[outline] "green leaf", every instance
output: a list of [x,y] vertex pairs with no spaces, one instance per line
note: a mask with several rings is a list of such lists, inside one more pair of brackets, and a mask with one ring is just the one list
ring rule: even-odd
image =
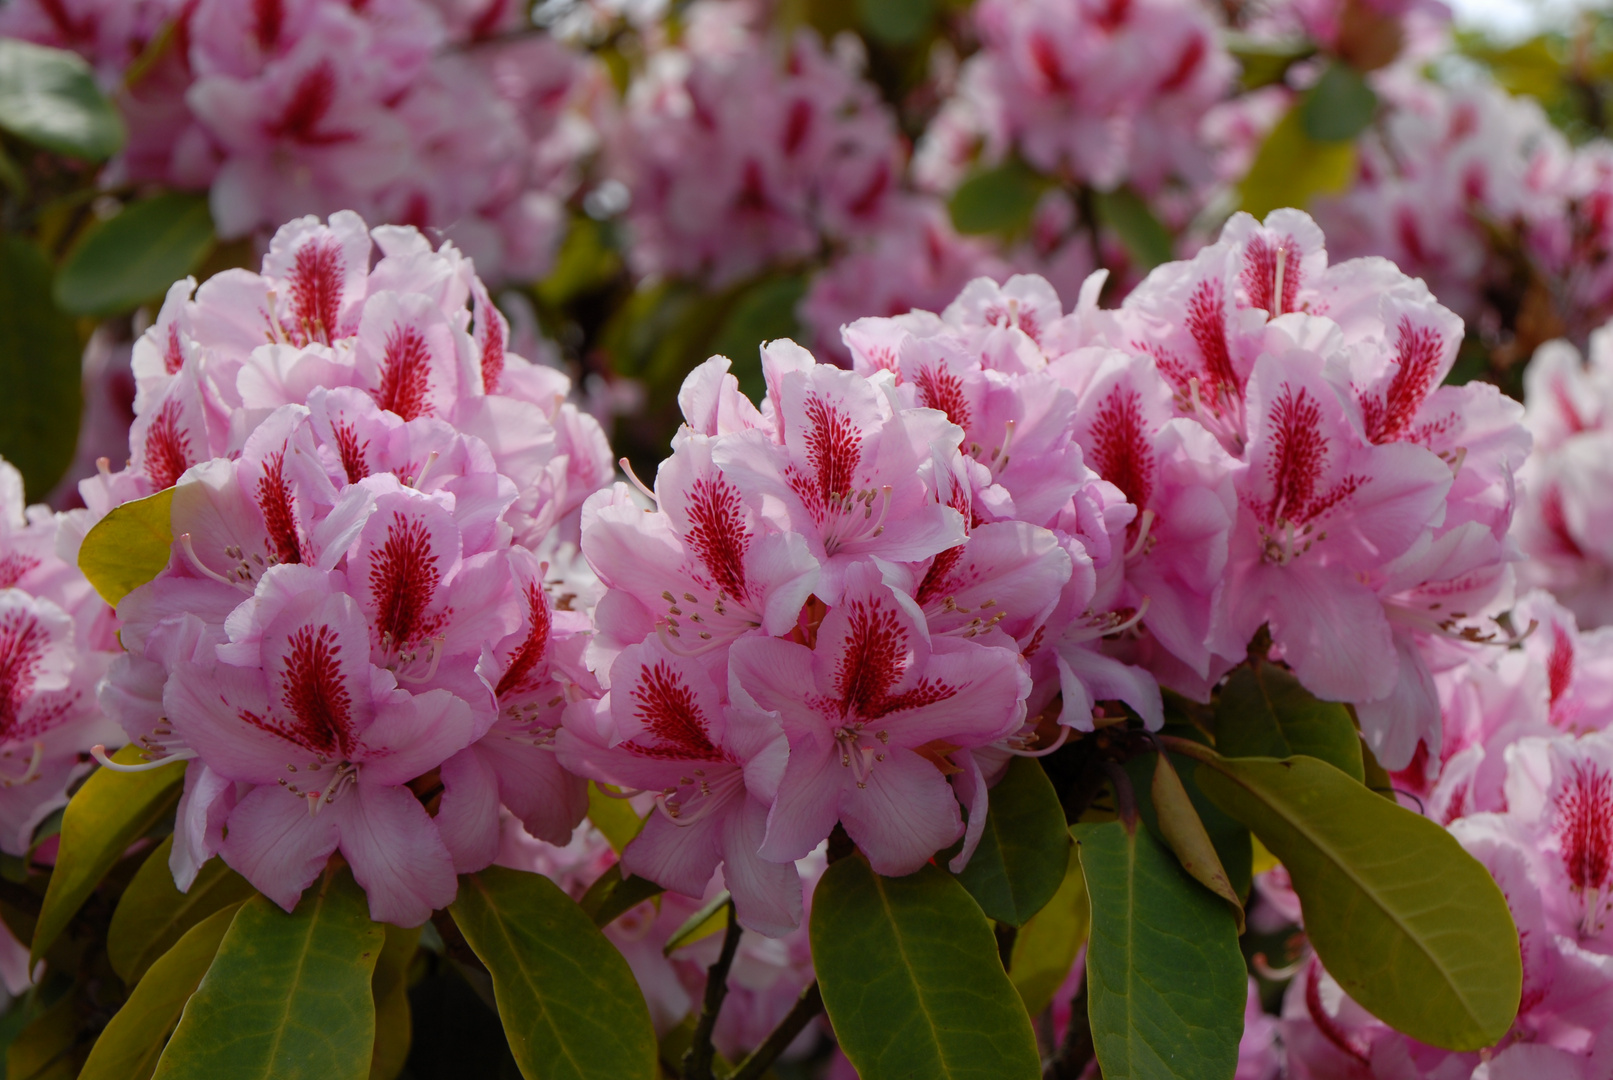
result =
[[79,1019],[75,989],[70,979],[62,978],[68,989],[52,1000],[47,997],[36,999],[27,1011],[28,1019],[6,1049],[6,1076],[28,1080],[72,1080],[78,1073],[78,1062],[81,1055],[74,1052],[78,1039]]
[[367,1080],[375,1035],[375,1011],[370,980],[386,937],[380,924],[370,921],[365,894],[345,869],[328,872],[305,892],[291,915],[260,894],[245,902],[226,931],[210,969],[185,1007],[179,1025],[158,1062],[155,1080]]
[[656,897],[665,891],[662,887],[645,879],[634,876],[622,879],[619,864],[613,864],[590,887],[578,903],[584,912],[601,929],[639,904]]
[[[1236,895],[1242,900],[1248,897],[1252,884],[1252,836],[1244,825],[1231,817],[1199,789],[1194,778],[1196,761],[1172,752],[1171,761],[1186,792],[1216,851],[1217,856]],[[1139,816],[1156,838],[1164,841],[1164,834],[1153,799],[1153,780],[1156,770],[1157,755],[1152,751],[1131,757],[1124,766],[1136,793]],[[1168,723],[1165,732],[1179,733],[1197,730]],[[1103,820],[1115,820],[1111,815]]]
[[1237,932],[1241,936],[1245,928],[1245,913],[1239,896],[1231,884],[1207,830],[1167,754],[1156,754],[1150,797],[1156,813],[1160,836],[1190,876],[1226,902],[1234,913]]
[[181,1018],[181,1012],[212,964],[220,944],[242,903],[219,909],[192,926],[150,965],[150,970],[97,1038],[79,1080],[146,1080],[153,1074],[168,1038]]
[[662,949],[663,955],[668,956],[679,948],[703,939],[727,928],[728,924],[728,906],[732,896],[727,890],[723,890],[690,916],[679,928],[670,935]]
[[621,256],[608,245],[605,225],[585,217],[574,217],[571,222],[551,273],[536,286],[535,292],[542,302],[553,307],[560,307],[579,297],[610,284],[622,270]]
[[562,1080],[609,1077],[615,1080],[654,1080],[658,1075],[656,1040],[644,999],[625,960],[579,908],[557,885],[540,875],[495,867],[461,878],[459,896],[449,910],[469,944],[491,973],[497,1005],[516,1061],[527,1080]]
[[56,279],[54,296],[61,309],[78,315],[107,316],[128,312],[144,301],[162,296],[171,284],[195,270],[204,261],[214,242],[213,226],[205,194],[167,193],[128,205],[115,216],[91,227],[67,258]]
[[148,497],[122,504],[115,508],[91,528],[80,548],[79,567],[102,598],[114,607],[130,592],[152,580],[168,563],[172,547],[171,510],[175,489],[168,488]]
[[[69,802],[64,813],[58,857],[48,885],[32,943],[32,961],[37,962],[53,944],[94,889],[135,839],[145,833],[178,799],[186,763],[175,762],[144,773],[120,773],[103,767],[93,772]],[[135,764],[144,760],[136,747],[128,745],[112,756],[119,764]]]
[[216,858],[203,865],[188,891],[183,894],[175,887],[169,861],[174,837],[169,836],[149,855],[119,899],[107,932],[106,953],[114,971],[131,987],[140,982],[146,971],[180,939],[188,930],[217,911],[249,898],[255,891],[247,881]]
[[386,923],[384,946],[372,976],[372,991],[376,1009],[375,1043],[370,1065],[370,1080],[394,1080],[405,1068],[412,1041],[412,1019],[408,993],[408,971],[419,947],[422,928],[404,929]]
[[1092,1037],[1105,1080],[1226,1080],[1236,1069],[1246,995],[1246,974],[1232,914],[1223,902],[1192,880],[1146,828],[1128,829],[1118,822],[1074,828],[1091,905],[1091,935],[1087,955],[1087,979]]
[[51,298],[51,269],[42,251],[21,237],[0,236],[0,380],[7,389],[0,407],[0,454],[22,472],[29,501],[41,500],[56,485],[71,462],[76,445],[81,409],[81,344],[73,320],[56,308]]
[[604,835],[618,855],[639,832],[643,823],[631,804],[624,798],[607,793],[601,790],[596,782],[588,781],[588,818]]
[[1362,742],[1346,705],[1319,700],[1303,687],[1292,673],[1268,662],[1236,668],[1221,690],[1215,709],[1216,750],[1224,756],[1285,758],[1301,754],[1325,761],[1359,781],[1364,780]]
[[861,856],[842,859],[829,867],[815,890],[810,921],[811,950],[824,1001],[837,1038],[862,1080],[1036,1080],[1040,1075],[1039,1058],[1029,1019],[1001,964],[993,931],[978,907],[954,878],[931,864],[903,878],[879,877]]
[[951,196],[949,208],[954,226],[960,233],[970,234],[1019,232],[1028,226],[1037,203],[1049,182],[1015,158],[1002,164],[976,172],[965,180]]
[[1128,187],[1109,192],[1095,192],[1093,202],[1098,219],[1115,233],[1131,258],[1141,269],[1146,271],[1171,260],[1174,255],[1173,238],[1170,232],[1155,216],[1145,201]]
[[891,45],[912,45],[921,40],[933,21],[935,13],[935,0],[856,0],[860,23],[875,40]]
[[1371,123],[1377,109],[1377,97],[1360,72],[1350,65],[1336,61],[1328,66],[1320,78],[1306,93],[1299,107],[1305,134],[1310,138],[1322,142],[1352,140]]
[[127,134],[117,110],[98,88],[89,65],[73,52],[31,44],[17,39],[0,39],[0,126],[22,140],[47,150],[91,161],[102,161],[119,151]]
[[1198,771],[1201,787],[1235,817],[1247,824],[1287,869],[1303,905],[1306,934],[1329,971],[1352,998],[1391,1026],[1421,1041],[1453,1050],[1475,1050],[1492,1045],[1508,1031],[1518,1007],[1522,979],[1518,937],[1503,895],[1487,871],[1441,826],[1376,795],[1327,763],[1301,755],[1287,760],[1223,758],[1200,747],[1190,752],[1205,763]]
[[1284,116],[1267,136],[1240,187],[1241,209],[1262,220],[1271,210],[1286,207],[1305,208],[1315,196],[1343,191],[1355,177],[1356,149],[1351,142],[1319,142],[1309,137],[1304,130],[1300,107],[1296,106]]
[[1279,40],[1231,32],[1222,35],[1228,49],[1242,66],[1241,82],[1244,89],[1252,90],[1282,81],[1290,67],[1295,63],[1315,55],[1316,45],[1305,39]]
[[1037,760],[1021,757],[1013,759],[1002,780],[990,791],[989,808],[980,842],[969,863],[956,876],[988,917],[1013,926],[1021,926],[1049,901],[1064,880],[1070,847],[1063,809],[1056,791]]
[[1055,993],[1069,975],[1080,946],[1087,940],[1090,924],[1090,909],[1077,849],[1072,849],[1063,881],[1051,900],[1019,929],[1015,937],[1010,960],[1010,977],[1024,1004],[1028,1016],[1037,1017],[1052,1001]]

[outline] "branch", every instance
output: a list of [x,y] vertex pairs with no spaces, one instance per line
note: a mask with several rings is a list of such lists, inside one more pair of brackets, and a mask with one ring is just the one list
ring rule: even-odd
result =
[[815,979],[804,990],[791,1010],[759,1046],[743,1060],[727,1080],[758,1080],[814,1018],[823,1012],[824,1006],[818,984]]
[[738,923],[733,903],[731,899],[727,905],[727,924],[719,958],[709,967],[702,1007],[690,1044],[682,1060],[682,1080],[714,1080],[712,1065],[715,1053],[712,1037],[717,1018],[728,990],[727,979],[743,930]]

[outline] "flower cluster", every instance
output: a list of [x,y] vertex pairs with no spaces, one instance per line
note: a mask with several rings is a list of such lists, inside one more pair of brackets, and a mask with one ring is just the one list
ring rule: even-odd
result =
[[914,166],[921,184],[950,189],[972,161],[999,162],[1013,151],[1041,172],[1108,189],[1127,183],[1151,194],[1170,178],[1195,183],[1210,179],[1210,163],[1198,135],[1205,114],[1228,93],[1236,68],[1221,42],[1208,5],[1170,0],[982,0],[971,15],[983,47],[961,70],[957,88],[927,132]]
[[640,274],[686,276],[725,286],[776,263],[811,259],[826,241],[852,236],[880,224],[890,211],[904,163],[893,116],[860,75],[855,51],[827,52],[813,33],[802,31],[778,48],[747,24],[757,14],[745,3],[707,2],[691,5],[682,42],[653,51],[644,74],[632,84],[612,139],[608,170],[632,192],[626,220],[632,233],[629,259]]
[[1096,308],[1097,276],[1068,316],[1047,284],[1031,277],[971,285],[944,315],[855,322],[845,332],[860,371],[890,368],[910,401],[942,409],[965,430],[965,445],[1020,518],[1045,526],[1039,507],[1057,473],[1044,454],[1077,454],[1129,503],[1113,557],[1099,565],[1094,611],[1133,611],[1141,632],[1108,643],[1108,651],[1146,667],[1162,684],[1202,700],[1265,628],[1273,650],[1318,697],[1355,703],[1370,744],[1389,767],[1405,766],[1421,741],[1437,750],[1440,716],[1430,672],[1442,639],[1494,633],[1484,616],[1504,610],[1512,595],[1507,533],[1512,517],[1512,476],[1529,449],[1520,409],[1489,386],[1441,387],[1462,337],[1462,324],[1417,282],[1380,259],[1329,264],[1320,230],[1303,213],[1278,211],[1261,224],[1241,214],[1193,260],[1160,266],[1113,312]]
[[599,141],[590,118],[605,81],[595,63],[549,39],[531,36],[464,48],[468,42],[506,29],[519,6],[499,0],[474,4],[401,0],[357,5],[331,0],[281,0],[245,5],[232,1],[19,0],[0,10],[0,33],[80,51],[95,65],[129,123],[130,141],[108,179],[209,190],[214,223],[226,239],[260,233],[300,214],[356,209],[372,219],[441,228],[495,280],[529,279],[547,271],[564,226],[564,203],[580,181],[579,162]]
[[42,506],[24,508],[22,477],[14,467],[0,458],[0,850],[11,856],[26,854],[39,822],[67,802],[67,787],[91,767],[90,749],[99,743],[120,741],[116,726],[108,724],[96,706],[96,686],[119,648],[111,611],[72,564],[56,554],[60,517]]
[[1299,1078],[1433,1076],[1479,1080],[1529,1075],[1576,1078],[1602,1075],[1612,1047],[1603,1018],[1613,1002],[1613,936],[1607,928],[1613,889],[1613,686],[1609,678],[1613,641],[1606,631],[1580,632],[1571,613],[1538,591],[1521,599],[1512,615],[1531,632],[1512,648],[1477,648],[1466,663],[1437,677],[1448,731],[1442,760],[1429,760],[1396,780],[1422,795],[1423,805],[1491,872],[1505,896],[1518,929],[1523,958],[1522,1001],[1514,1026],[1494,1048],[1482,1054],[1437,1050],[1397,1033],[1358,1007],[1314,958],[1305,962],[1288,990],[1279,1029],[1291,1076]]
[[338,847],[367,891],[376,919],[416,925],[455,895],[456,874],[488,864],[497,852],[500,803],[536,835],[563,841],[587,808],[583,782],[561,770],[547,748],[568,697],[592,690],[583,659],[588,621],[551,600],[537,550],[609,472],[608,450],[596,425],[565,401],[565,378],[504,350],[509,328],[461,254],[402,227],[367,228],[355,214],[292,222],[277,233],[261,272],[227,271],[200,287],[181,281],[134,352],[138,390],[129,469],[84,482],[92,511],[171,486],[174,547],[170,565],[118,605],[123,647],[102,692],[102,705],[154,761],[190,759],[171,864],[182,887],[215,852],[288,910]]

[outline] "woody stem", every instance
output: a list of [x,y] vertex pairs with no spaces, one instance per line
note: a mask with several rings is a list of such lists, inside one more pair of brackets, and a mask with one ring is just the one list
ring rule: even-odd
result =
[[682,1059],[682,1080],[714,1080],[713,1061],[715,1054],[712,1035],[722,1005],[728,991],[727,978],[736,953],[742,931],[736,917],[734,905],[731,899],[726,906],[727,925],[719,957],[709,968],[702,1006],[690,1044]]
[[727,1080],[758,1080],[814,1018],[825,1009],[818,983],[815,979],[803,991],[790,1011],[769,1034],[764,1041],[741,1062]]

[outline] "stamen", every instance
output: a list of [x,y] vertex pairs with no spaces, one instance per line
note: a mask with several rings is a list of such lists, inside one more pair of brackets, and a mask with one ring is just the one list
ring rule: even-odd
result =
[[233,581],[214,571],[203,563],[194,551],[191,536],[188,532],[183,534],[178,538],[182,548],[193,567],[208,578],[228,586],[242,589],[247,592],[253,591],[242,582]]
[[618,464],[632,483],[659,508],[659,503],[654,491],[642,482],[635,473],[628,459],[625,456],[619,459]]
[[194,750],[186,749],[176,750],[164,757],[138,764],[126,764],[113,761],[107,753],[104,744],[98,744],[91,748],[91,755],[102,767],[121,773],[137,773],[153,771],[176,761],[185,761],[193,759],[198,756]]
[[1155,511],[1146,508],[1139,519],[1139,527],[1137,539],[1123,557],[1127,561],[1134,559],[1144,551],[1148,540],[1151,527],[1156,518]]

